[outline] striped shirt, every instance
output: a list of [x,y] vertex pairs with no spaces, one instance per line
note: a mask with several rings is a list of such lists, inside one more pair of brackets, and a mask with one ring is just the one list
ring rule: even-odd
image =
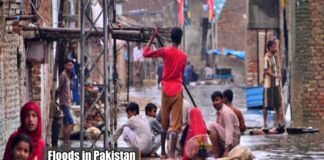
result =
[[[273,56],[269,53],[267,53],[264,58],[264,70],[266,70],[270,69],[270,71],[274,74],[278,74],[277,68],[277,64],[276,61],[275,56]],[[277,78],[271,77],[270,75],[264,74],[264,88],[269,88],[274,87],[279,85],[279,79]]]

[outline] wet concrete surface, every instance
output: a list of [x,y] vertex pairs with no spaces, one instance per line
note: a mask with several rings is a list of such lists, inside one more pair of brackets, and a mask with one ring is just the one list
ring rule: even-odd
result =
[[[254,136],[244,135],[241,138],[241,145],[246,146],[252,151],[256,158],[261,160],[266,159],[284,159],[282,160],[290,159],[324,159],[324,136],[323,132],[311,134],[291,135],[284,134],[280,135]],[[261,110],[246,110],[245,92],[244,88],[239,86],[234,86],[231,84],[225,84],[223,85],[197,85],[189,88],[190,91],[196,103],[203,113],[206,123],[216,120],[216,112],[212,105],[210,95],[217,90],[222,92],[226,89],[232,89],[234,96],[233,104],[239,108],[243,112],[246,123],[247,126],[256,127],[262,127],[262,114]],[[130,88],[130,95],[136,97],[149,99],[152,102],[160,106],[160,100],[161,90],[158,90],[156,86],[152,87],[134,88]],[[118,115],[118,127],[128,120],[125,112],[122,108]],[[273,113],[270,112],[268,118],[268,126],[273,126]],[[124,147],[127,145],[119,138],[118,143],[118,147]],[[71,144],[76,147],[79,146],[79,142],[77,140]],[[102,147],[102,142],[97,142],[96,147]],[[86,141],[84,146],[89,146],[92,144],[88,141]],[[144,106],[141,106],[141,114],[144,114]],[[184,92],[184,96],[189,100],[187,93]],[[155,158],[147,158],[151,160]]]

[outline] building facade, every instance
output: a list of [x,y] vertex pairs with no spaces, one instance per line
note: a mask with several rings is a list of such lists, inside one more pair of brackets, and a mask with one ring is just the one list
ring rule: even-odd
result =
[[324,14],[323,10],[324,6],[324,1],[318,0],[292,0],[287,3],[289,8],[289,26],[290,28],[289,33],[289,56],[292,58],[289,60],[291,67],[291,74],[290,97],[292,112],[292,120],[296,126],[312,126],[316,125],[319,126],[324,123],[324,56]]
[[[50,92],[46,88],[51,86],[51,70],[50,68],[51,56],[47,56],[43,63],[38,63],[28,60],[28,52],[30,41],[28,33],[23,32],[19,26],[23,25],[27,25],[32,23],[36,25],[46,26],[51,25],[51,0],[41,0],[35,5],[34,1],[26,0],[18,0],[16,1],[2,0],[0,4],[0,135],[0,157],[3,157],[4,148],[11,133],[17,129],[20,125],[20,109],[25,102],[30,101],[35,101],[40,104],[43,120],[43,138],[46,134],[46,129],[45,127],[48,122],[48,107],[50,96]],[[50,53],[50,49],[44,49],[45,53]],[[16,17],[20,15],[20,19]]]

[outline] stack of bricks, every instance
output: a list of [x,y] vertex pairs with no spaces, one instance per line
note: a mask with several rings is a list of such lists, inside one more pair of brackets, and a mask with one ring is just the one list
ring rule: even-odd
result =
[[[295,14],[296,22],[295,30],[296,40],[295,53],[293,53],[291,58],[292,62],[292,87],[291,98],[293,113],[293,121],[305,125],[318,123],[320,125],[324,120],[324,60],[323,56],[324,48],[324,14],[323,10],[324,4],[324,0],[306,0],[304,1],[298,1]],[[293,8],[297,5],[293,4]]]
[[[23,0],[3,0],[3,7],[4,11],[1,15],[1,12],[0,15],[8,17],[9,16],[14,16],[21,15],[22,11],[21,10],[21,1]],[[14,31],[14,25],[18,24],[20,23],[16,20],[7,20],[5,24],[5,31],[10,33]]]

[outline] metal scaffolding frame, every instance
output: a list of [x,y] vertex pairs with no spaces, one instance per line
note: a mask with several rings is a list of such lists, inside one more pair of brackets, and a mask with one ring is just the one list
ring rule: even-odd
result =
[[[71,40],[80,40],[80,121],[80,131],[79,135],[80,139],[80,148],[84,148],[84,140],[86,119],[93,108],[100,113],[95,104],[103,97],[104,111],[100,116],[101,116],[104,123],[96,127],[101,128],[101,133],[95,140],[91,146],[92,149],[103,134],[104,134],[104,149],[111,149],[113,146],[117,148],[117,144],[112,144],[112,136],[113,132],[117,127],[117,109],[118,101],[117,97],[118,89],[117,58],[117,52],[116,39],[127,41],[128,58],[127,65],[127,102],[129,102],[130,65],[130,42],[148,42],[154,29],[158,29],[160,37],[159,42],[152,42],[158,45],[165,41],[169,40],[171,28],[157,28],[143,27],[136,25],[130,25],[127,27],[121,27],[117,25],[116,10],[115,6],[116,0],[96,0],[103,2],[103,9],[97,17],[93,18],[89,11],[92,0],[80,0],[80,28],[63,28],[62,26],[57,28],[47,27],[21,25],[22,30],[33,33],[33,39],[44,39],[50,42],[56,41],[64,39]],[[89,112],[85,112],[85,84],[90,75],[93,70],[98,71],[103,80],[103,84],[96,84],[95,86],[102,88],[99,94],[89,108]],[[96,57],[92,59],[95,56],[90,54],[89,46],[90,38],[95,38],[100,39],[103,43],[103,51]],[[95,25],[102,14],[103,16],[103,27],[96,27]],[[103,56],[103,66],[99,66],[96,62]],[[92,65],[87,73],[85,73],[87,65]],[[104,73],[101,74],[100,67],[103,67]],[[112,55],[113,59],[109,59],[109,55]],[[78,136],[78,132],[73,133]],[[84,61],[87,57],[88,62]]]
[[[104,82],[103,84],[98,84],[102,89],[99,95],[90,106],[89,113],[92,109],[96,109],[95,104],[99,101],[100,97],[104,96],[104,112],[101,116],[104,122],[104,126],[100,135],[95,140],[91,146],[92,149],[102,134],[104,134],[104,149],[110,149],[113,147],[117,147],[117,144],[112,144],[112,136],[113,132],[117,127],[117,109],[118,101],[117,97],[118,89],[117,58],[117,39],[136,42],[147,42],[150,38],[150,36],[154,28],[133,28],[129,27],[127,28],[113,27],[113,24],[117,24],[116,17],[116,10],[115,6],[116,0],[103,0],[103,8],[100,14],[92,20],[89,10],[90,0],[81,0],[80,24],[81,32],[80,36],[81,40],[81,68],[80,91],[81,95],[80,104],[81,112],[80,119],[80,147],[84,148],[85,121],[88,115],[85,110],[85,83],[89,77],[90,73],[85,74],[85,69],[89,62],[85,62],[85,58],[88,58],[92,63],[89,72],[93,71],[95,69],[103,76]],[[96,37],[102,41],[103,41],[103,52],[93,60],[91,58],[88,44],[91,37]],[[55,37],[55,34],[48,35],[48,33],[68,33],[64,36],[73,37],[73,33],[78,31],[74,29],[67,30],[65,29],[59,29],[53,30],[46,28],[41,28],[40,31],[44,30],[46,34],[41,35],[46,36]],[[127,102],[129,99],[129,64],[130,55],[129,42],[128,45],[127,89]],[[164,42],[170,34],[170,28],[159,28],[160,33]],[[99,28],[95,26],[101,15],[103,15],[103,28]],[[95,63],[103,56],[103,66],[99,66]],[[104,73],[100,73],[99,67],[104,67]],[[109,55],[112,55],[113,59],[108,59]]]
[[[100,113],[102,118],[103,118],[104,126],[100,135],[96,139],[91,146],[92,149],[101,135],[104,134],[104,148],[107,149],[112,148],[111,137],[113,129],[111,125],[115,119],[111,118],[112,108],[109,103],[110,93],[110,84],[109,77],[110,79],[109,62],[109,50],[108,52],[109,42],[108,35],[109,33],[108,28],[109,24],[108,20],[111,14],[110,13],[114,7],[115,1],[113,0],[103,0],[103,8],[99,15],[95,18],[91,17],[91,11],[87,12],[90,6],[90,0],[81,0],[80,24],[81,28],[81,77],[80,82],[81,98],[80,109],[81,107],[80,122],[80,147],[84,149],[84,144],[85,124],[87,117],[89,113],[92,109],[96,109]],[[90,106],[89,110],[85,112],[85,83],[94,69],[98,71],[103,78],[103,84],[98,84],[102,89],[97,97],[94,102]],[[93,61],[92,56],[89,50],[90,34],[93,30],[98,33],[100,40],[103,41],[103,50]],[[104,112],[103,114],[97,109],[95,105],[102,96],[104,96]],[[95,25],[99,19],[99,18],[103,14],[103,28],[100,28]],[[103,55],[103,66],[98,66],[97,62]],[[86,66],[90,64],[88,63],[92,62],[89,72],[86,75],[85,73]],[[103,67],[104,73],[100,73],[100,67]],[[85,61],[86,58],[90,60],[86,63]],[[89,28],[85,27],[89,26]],[[116,90],[113,91],[116,92]]]

